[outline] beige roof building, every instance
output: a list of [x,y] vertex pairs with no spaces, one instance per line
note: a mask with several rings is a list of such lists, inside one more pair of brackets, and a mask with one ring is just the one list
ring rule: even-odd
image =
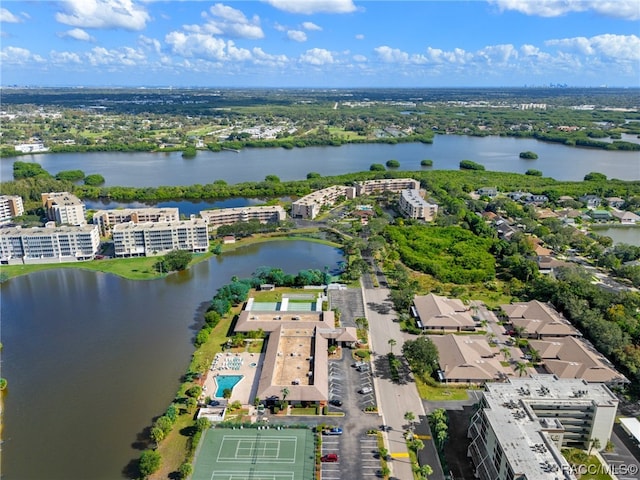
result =
[[451,299],[433,294],[429,294],[424,296],[414,296],[414,315],[418,318],[419,322],[418,326],[424,329],[434,329],[460,331],[461,330],[475,330],[475,322],[472,317],[468,307],[463,304],[461,300],[457,299]]
[[[260,377],[258,381],[257,396],[262,399],[273,397],[282,398],[282,391],[285,386],[288,390],[287,400],[293,401],[328,402],[328,352],[329,342],[352,343],[357,341],[357,330],[352,327],[335,327],[335,313],[331,311],[261,310],[250,298],[245,308],[240,314],[234,330],[238,333],[261,329],[269,334]],[[295,305],[289,304],[290,308]]]
[[502,366],[500,362],[499,351],[497,347],[491,347],[483,335],[459,335],[449,334],[447,335],[433,335],[429,336],[438,349],[440,370],[442,371],[443,381],[448,382],[481,383],[488,381],[503,379],[513,374],[512,370]]
[[583,379],[591,383],[605,383],[609,385],[620,385],[628,383],[627,379],[613,368],[607,360],[591,346],[582,340],[570,337],[550,337],[543,340],[530,340],[529,345],[534,349],[538,351],[544,363],[546,370],[560,378],[574,378]]
[[520,302],[501,306],[511,324],[515,327],[520,327],[524,329],[525,336],[532,338],[540,338],[554,336],[581,336],[581,333],[576,329],[561,315],[553,308],[549,305],[539,301],[536,300],[528,302]]

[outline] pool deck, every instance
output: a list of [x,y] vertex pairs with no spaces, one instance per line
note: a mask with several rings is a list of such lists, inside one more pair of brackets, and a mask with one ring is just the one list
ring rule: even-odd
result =
[[[221,353],[216,355],[217,361],[216,360],[208,371],[203,386],[203,396],[214,396],[217,389],[217,385],[215,379],[218,375],[240,375],[244,377],[233,389],[232,395],[229,402],[239,401],[244,405],[252,405],[257,392],[259,378],[263,363],[263,354],[242,352],[243,353]],[[235,369],[226,367],[227,361],[233,358],[238,358],[242,360],[238,369]],[[258,364],[254,367],[250,366],[253,363]]]

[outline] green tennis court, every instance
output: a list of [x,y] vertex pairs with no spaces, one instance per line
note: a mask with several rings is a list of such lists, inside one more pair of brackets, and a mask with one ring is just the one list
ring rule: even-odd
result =
[[310,480],[314,478],[314,438],[311,430],[303,429],[234,429],[214,429],[206,430],[200,443],[194,464],[193,480]]

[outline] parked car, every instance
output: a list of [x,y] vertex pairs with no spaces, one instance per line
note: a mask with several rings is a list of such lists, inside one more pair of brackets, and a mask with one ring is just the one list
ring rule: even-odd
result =
[[338,462],[339,458],[337,454],[333,453],[329,453],[321,457],[321,461],[324,462]]
[[323,434],[326,435],[342,435],[343,431],[342,428],[337,427],[333,427],[328,429],[323,430]]
[[372,388],[367,386],[368,387],[362,387],[364,388],[360,389],[360,393],[363,394],[371,393],[373,391]]
[[337,406],[342,406],[343,402],[339,399],[337,398],[332,398],[329,403],[332,405]]

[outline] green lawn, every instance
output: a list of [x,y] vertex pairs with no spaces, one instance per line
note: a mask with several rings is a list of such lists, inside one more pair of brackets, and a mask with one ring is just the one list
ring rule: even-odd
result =
[[440,386],[436,387],[429,385],[424,382],[417,376],[415,378],[416,384],[419,394],[422,399],[434,401],[453,400],[467,400],[468,398],[467,387],[458,387]]

